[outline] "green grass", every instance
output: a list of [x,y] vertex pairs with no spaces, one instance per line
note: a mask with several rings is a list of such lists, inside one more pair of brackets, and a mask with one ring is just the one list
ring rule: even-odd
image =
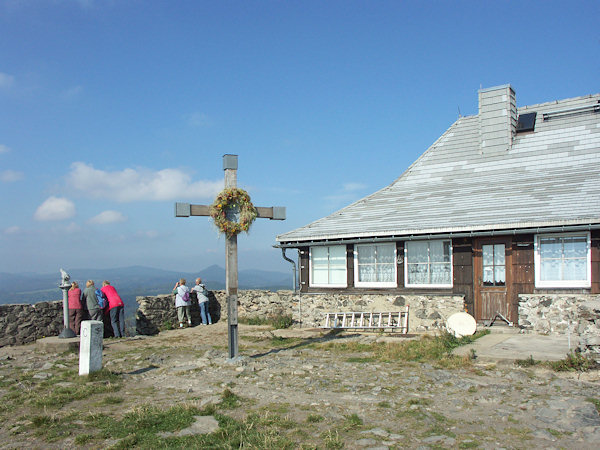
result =
[[225,409],[234,409],[239,406],[241,402],[241,398],[234,393],[230,389],[225,389],[222,395],[222,400],[219,406]]
[[347,430],[350,430],[358,428],[362,426],[363,424],[363,420],[355,413],[352,414],[345,417],[345,424],[344,428]]
[[551,361],[547,363],[549,367],[558,372],[565,371],[572,371],[585,372],[599,367],[599,364],[592,359],[584,356],[579,353],[574,352],[570,352],[564,360],[556,361]]
[[[471,336],[457,338],[446,332],[440,334],[436,336],[424,335],[420,339],[410,340],[398,343],[371,343],[367,344],[355,342],[336,342],[321,344],[321,347],[333,352],[342,353],[355,353],[346,360],[353,362],[394,362],[398,361],[422,363],[434,363],[438,366],[446,368],[453,368],[470,367],[472,363],[471,358],[455,356],[450,353],[457,347],[471,343],[475,340],[489,333],[488,329]],[[367,355],[356,355],[356,353],[367,353]]]
[[293,324],[293,320],[291,315],[284,315],[278,314],[274,315],[270,315],[266,317],[262,316],[240,316],[237,323],[251,325],[255,325],[259,326],[264,325],[270,326],[275,329],[283,329],[291,327]]
[[540,364],[540,361],[537,361],[533,359],[532,355],[530,355],[529,358],[521,360],[515,360],[515,364],[518,366],[523,367],[531,367]]
[[325,419],[324,418],[322,415],[316,414],[309,414],[307,418],[307,422],[312,423],[316,423],[321,422]]
[[58,409],[72,402],[86,399],[98,394],[117,392],[121,389],[120,376],[105,369],[86,376],[81,376],[73,369],[63,369],[47,379],[40,381],[33,379],[33,374],[26,372],[15,375],[15,382],[3,397],[4,406],[29,405],[41,408]]

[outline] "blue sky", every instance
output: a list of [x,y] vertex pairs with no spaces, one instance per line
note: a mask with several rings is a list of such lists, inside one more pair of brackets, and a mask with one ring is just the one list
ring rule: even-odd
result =
[[222,154],[239,154],[238,186],[248,190],[256,206],[287,206],[287,221],[256,220],[249,235],[239,237],[239,269],[290,270],[279,250],[272,248],[276,235],[307,224],[391,183],[455,121],[459,115],[477,114],[477,89],[510,83],[516,91],[518,107],[600,92],[600,1],[274,1],[0,0],[0,272],[54,272],[61,268],[103,268],[139,265],[190,272],[224,262],[224,241],[208,218],[174,218],[175,201],[209,204],[222,187]]

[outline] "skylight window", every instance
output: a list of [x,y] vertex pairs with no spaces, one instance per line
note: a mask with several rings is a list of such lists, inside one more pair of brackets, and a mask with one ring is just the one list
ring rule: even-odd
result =
[[534,131],[537,112],[533,112],[532,113],[520,114],[518,118],[516,129],[517,132],[521,132]]

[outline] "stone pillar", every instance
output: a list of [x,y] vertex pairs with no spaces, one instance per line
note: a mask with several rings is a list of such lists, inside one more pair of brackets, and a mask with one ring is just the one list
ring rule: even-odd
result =
[[103,341],[104,325],[102,321],[90,320],[81,322],[80,342],[79,375],[87,375],[91,373],[102,369],[102,357]]

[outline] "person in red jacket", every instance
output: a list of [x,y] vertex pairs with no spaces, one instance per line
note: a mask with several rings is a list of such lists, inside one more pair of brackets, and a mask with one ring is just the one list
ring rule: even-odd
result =
[[82,308],[81,297],[81,290],[79,287],[77,282],[73,281],[68,293],[69,322],[70,327],[78,336],[80,333],[80,328],[83,317],[84,312]]
[[113,332],[115,337],[124,337],[124,303],[114,287],[110,285],[109,281],[105,280],[101,289],[108,301],[108,308]]

